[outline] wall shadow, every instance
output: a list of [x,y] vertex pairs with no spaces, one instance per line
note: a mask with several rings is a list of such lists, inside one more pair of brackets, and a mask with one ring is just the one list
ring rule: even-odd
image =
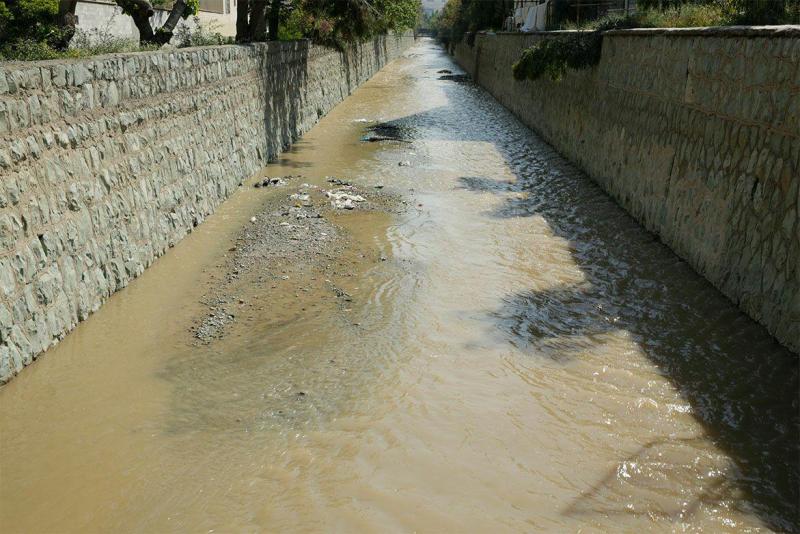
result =
[[402,40],[402,36],[384,36],[373,40],[371,46],[367,43],[349,46],[342,50],[329,49],[339,57],[331,62],[331,67],[338,62],[338,71],[345,77],[345,83],[339,86],[337,95],[327,94],[317,79],[309,76],[311,61],[329,61],[321,47],[316,47],[308,40],[281,42],[256,43],[248,45],[258,52],[260,64],[259,96],[265,103],[262,121],[266,135],[259,150],[264,162],[274,162],[285,151],[294,145],[302,134],[326,114],[335,105],[352,93],[365,78],[365,66],[362,60],[372,54],[371,61],[382,63],[389,55],[387,40],[391,38]]

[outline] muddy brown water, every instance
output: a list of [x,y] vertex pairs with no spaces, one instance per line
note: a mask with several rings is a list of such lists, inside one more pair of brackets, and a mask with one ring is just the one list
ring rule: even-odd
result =
[[[342,103],[264,175],[304,174],[309,182],[323,185],[326,174],[354,180],[366,189],[380,183],[409,202],[399,215],[356,212],[336,218],[354,245],[340,256],[336,282],[353,297],[345,307],[311,280],[289,280],[275,288],[254,285],[248,306],[223,338],[201,347],[194,344],[188,327],[206,311],[199,300],[220,278],[219,268],[235,236],[273,192],[244,187],[192,234],[0,392],[0,530],[7,532],[245,532],[260,531],[489,532],[797,530],[798,526],[798,360],[753,323],[479,88],[459,80],[439,80],[438,69],[458,70],[432,41],[423,40]],[[380,134],[382,141],[364,142],[361,137]]]

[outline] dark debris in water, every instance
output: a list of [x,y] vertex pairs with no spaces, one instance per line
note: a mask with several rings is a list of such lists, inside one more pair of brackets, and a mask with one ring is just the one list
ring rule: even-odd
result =
[[471,82],[471,78],[465,74],[447,74],[439,77],[438,79],[440,80],[453,81],[459,83],[467,83]]
[[333,177],[327,177],[327,182],[335,185],[342,186],[351,186],[352,184],[348,181],[340,179]]
[[411,142],[415,137],[413,128],[405,125],[386,122],[388,123],[379,123],[367,128],[366,134],[362,137],[362,141],[369,142],[389,141],[400,142]]
[[276,177],[267,177],[262,180],[257,181],[254,185],[255,188],[271,187],[275,187],[282,186],[286,185],[289,180],[296,178],[302,178],[301,175],[292,176],[294,175],[286,175],[288,176]]

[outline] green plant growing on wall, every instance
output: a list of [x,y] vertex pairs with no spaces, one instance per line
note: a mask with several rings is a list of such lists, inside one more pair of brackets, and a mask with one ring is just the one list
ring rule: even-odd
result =
[[523,51],[521,57],[512,67],[515,79],[520,80],[528,79],[535,80],[546,74],[551,80],[560,80],[568,69],[582,69],[591,67],[599,62],[602,44],[602,35],[596,31],[579,34],[553,39],[546,39]]
[[535,80],[546,74],[551,80],[560,80],[568,69],[584,69],[589,68],[599,63],[602,50],[603,34],[606,30],[636,27],[636,21],[629,17],[616,17],[607,19],[598,25],[596,29],[592,31],[578,32],[550,39],[544,39],[528,49],[524,50],[520,58],[512,67],[514,77],[518,80]]

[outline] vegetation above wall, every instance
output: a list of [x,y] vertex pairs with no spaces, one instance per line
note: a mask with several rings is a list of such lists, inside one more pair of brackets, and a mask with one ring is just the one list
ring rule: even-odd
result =
[[172,39],[179,22],[197,13],[200,0],[175,0],[171,4],[170,13],[164,24],[154,29],[150,21],[156,7],[164,4],[170,0],[116,0],[123,14],[132,18],[141,37],[137,43],[111,35],[94,35],[77,31],[77,18],[75,14],[78,0],[0,0],[0,59],[52,59],[60,57],[79,57],[99,53],[125,51],[165,44]]
[[534,80],[546,75],[553,80],[559,80],[568,69],[583,69],[596,65],[600,60],[604,31],[615,29],[725,26],[741,24],[776,24],[800,22],[800,2],[782,2],[778,0],[770,2],[754,2],[750,0],[717,0],[701,3],[674,3],[661,8],[651,6],[656,0],[640,0],[639,4],[645,9],[627,16],[608,16],[579,26],[573,25],[567,28],[588,30],[541,41],[523,51],[519,60],[512,66],[514,77],[518,80]]
[[[639,0],[635,2],[637,12],[626,17],[626,22],[619,22],[620,15],[585,21],[579,24],[566,17],[567,7],[576,3],[576,0],[551,0],[552,6],[547,22],[547,30],[578,29],[596,29],[620,23],[626,27],[681,27],[750,25],[800,24],[800,0]],[[471,33],[483,30],[501,30],[507,18],[513,13],[514,3],[508,0],[449,0],[431,23],[438,36],[445,44],[461,42],[465,35],[471,40]],[[618,12],[623,9],[624,2],[620,2]],[[577,46],[582,43],[571,43]]]
[[487,29],[500,29],[506,16],[512,11],[514,3],[510,0],[448,0],[434,22],[434,27],[439,38],[446,43],[455,43],[460,42],[464,35],[470,32],[475,32]]
[[[80,57],[96,54],[150,49],[169,42],[181,47],[224,43],[225,39],[207,26],[202,26],[196,18],[191,25],[178,25],[179,21],[197,14],[199,0],[115,0],[125,16],[131,16],[141,36],[138,41],[120,38],[108,32],[86,33],[76,29],[75,11],[78,0],[0,0],[0,59],[27,60],[52,59],[63,57]],[[360,41],[391,30],[401,31],[415,27],[421,12],[421,0],[239,0],[237,4],[237,42],[250,42],[309,38],[320,44],[342,47],[351,42]],[[170,13],[166,21],[160,28],[152,28],[151,19],[155,8],[169,4]]]
[[[239,0],[237,19],[237,41],[242,42],[265,39],[271,35],[273,39],[287,39],[310,38],[317,43],[340,47],[350,42],[360,41],[391,30],[399,31],[414,28],[419,18],[421,10],[421,0],[271,0],[270,6],[266,8],[266,0],[243,0]],[[250,1],[249,17],[241,12]],[[249,26],[245,28],[245,20],[249,20]],[[265,9],[261,9],[260,2],[265,4]],[[269,32],[262,32],[268,26]]]

